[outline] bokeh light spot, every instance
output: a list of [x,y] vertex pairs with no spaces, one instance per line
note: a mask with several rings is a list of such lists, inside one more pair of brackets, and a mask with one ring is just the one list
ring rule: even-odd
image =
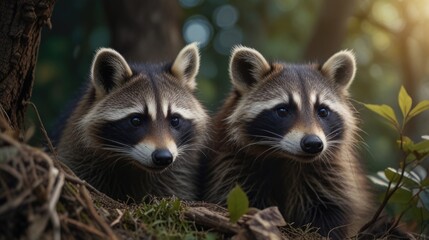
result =
[[225,28],[231,27],[237,22],[239,15],[239,14],[237,10],[234,6],[226,4],[221,6],[214,11],[214,21],[218,27]]
[[211,37],[212,33],[212,28],[210,23],[204,18],[200,16],[198,16],[191,18],[185,22],[183,29],[183,32],[184,38],[187,43],[196,42],[198,42],[200,47],[205,47],[208,43]]

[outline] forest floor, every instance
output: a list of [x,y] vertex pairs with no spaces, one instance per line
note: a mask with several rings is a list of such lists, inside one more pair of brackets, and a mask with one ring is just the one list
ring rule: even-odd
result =
[[276,207],[261,210],[253,209],[241,217],[237,223],[231,223],[226,209],[217,205],[201,202],[185,202],[175,198],[161,199],[153,198],[139,204],[127,204],[115,201],[94,188],[74,175],[72,171],[56,159],[55,153],[48,155],[43,149],[35,148],[17,140],[6,131],[0,132],[0,225],[2,229],[0,239],[143,239],[223,239],[227,238],[240,239],[321,239],[314,228],[302,228],[296,229],[285,223]]

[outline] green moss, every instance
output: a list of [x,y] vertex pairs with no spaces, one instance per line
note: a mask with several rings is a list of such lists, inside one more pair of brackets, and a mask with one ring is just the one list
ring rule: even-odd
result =
[[132,206],[125,210],[122,220],[118,227],[127,231],[132,232],[133,236],[129,237],[135,237],[145,235],[156,237],[160,239],[217,239],[216,235],[202,231],[192,222],[185,219],[183,215],[184,206],[179,199],[171,198],[165,199],[156,199],[150,202]]

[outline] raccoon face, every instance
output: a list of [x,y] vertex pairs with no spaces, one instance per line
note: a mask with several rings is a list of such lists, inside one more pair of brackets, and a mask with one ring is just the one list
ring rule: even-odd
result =
[[335,153],[342,141],[348,138],[348,129],[353,127],[354,118],[347,100],[347,90],[355,75],[355,60],[353,54],[348,51],[343,51],[336,54],[320,67],[315,65],[295,65],[278,62],[269,64],[260,53],[253,49],[242,47],[236,47],[233,52],[230,64],[230,76],[238,99],[236,107],[228,118],[227,122],[230,133],[229,137],[245,149],[261,156],[273,155],[280,157],[285,157],[302,162],[310,162]]
[[172,65],[141,65],[134,67],[130,67],[120,54],[111,49],[100,49],[94,58],[91,77],[94,94],[93,105],[89,111],[79,123],[82,130],[86,133],[85,142],[87,146],[96,149],[102,149],[104,154],[115,157],[119,161],[136,165],[148,170],[163,170],[174,162],[179,156],[187,153],[201,143],[202,136],[204,135],[207,116],[203,108],[192,94],[196,87],[195,78],[199,68],[199,56],[196,44],[190,44],[180,51]]

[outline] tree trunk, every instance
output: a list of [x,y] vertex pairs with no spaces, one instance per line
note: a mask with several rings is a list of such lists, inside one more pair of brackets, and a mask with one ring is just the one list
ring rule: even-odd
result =
[[345,36],[348,18],[353,14],[356,0],[325,0],[321,9],[311,37],[304,54],[304,59],[315,60],[322,62],[328,59],[329,57],[340,49]]
[[26,103],[30,99],[34,79],[34,73],[37,57],[41,36],[41,30],[43,26],[47,26],[51,29],[51,24],[50,20],[55,0],[0,0],[0,17],[1,15],[0,27],[0,111],[9,121],[10,126],[16,131],[22,130]]
[[105,0],[104,5],[107,15],[108,23],[111,31],[112,47],[119,51],[128,61],[146,61],[155,62],[174,58],[178,52],[183,46],[183,42],[181,34],[181,10],[177,1],[163,0],[151,1],[131,0],[127,1]]

